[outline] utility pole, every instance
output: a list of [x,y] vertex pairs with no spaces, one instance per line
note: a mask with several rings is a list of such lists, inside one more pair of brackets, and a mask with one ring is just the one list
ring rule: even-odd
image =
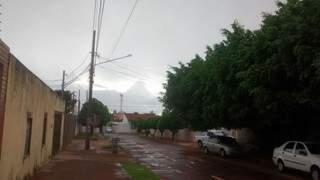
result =
[[79,118],[79,114],[81,109],[80,105],[81,107],[80,93],[80,88],[78,91],[78,116]]
[[120,94],[120,113],[122,113],[123,109],[122,110],[123,102],[123,94]]
[[79,106],[81,106],[80,93],[80,88],[78,91],[78,107],[77,116],[76,129],[77,127],[76,134],[78,134],[79,133],[81,128],[80,122],[80,118],[79,114],[80,116],[80,111],[81,107]]
[[[75,92],[76,91],[72,92],[72,103],[75,99]],[[75,105],[72,109],[72,115],[76,114],[75,113]]]
[[64,91],[65,83],[65,70],[63,70],[63,74],[62,81],[61,89],[62,93],[61,92],[63,98],[64,95]]
[[90,148],[90,139],[89,128],[90,130],[89,124],[89,120],[92,120],[92,92],[94,80],[93,79],[94,75],[95,51],[95,46],[96,32],[97,31],[93,30],[92,48],[91,55],[91,59],[89,75],[89,108],[88,115],[86,123],[86,135],[85,146],[85,150],[89,150]]

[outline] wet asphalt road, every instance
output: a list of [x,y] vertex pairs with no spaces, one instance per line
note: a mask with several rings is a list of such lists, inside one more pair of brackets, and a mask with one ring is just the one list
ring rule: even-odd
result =
[[172,179],[176,180],[183,179],[211,179],[212,176],[218,177],[223,179],[263,180],[297,180],[308,179],[308,176],[304,174],[290,171],[284,174],[278,173],[274,168],[257,164],[243,159],[239,159],[231,158],[223,159],[214,155],[206,155],[200,151],[191,144],[173,144],[163,143],[135,135],[119,135],[120,139],[120,146],[129,152],[134,159],[150,168],[163,179]]

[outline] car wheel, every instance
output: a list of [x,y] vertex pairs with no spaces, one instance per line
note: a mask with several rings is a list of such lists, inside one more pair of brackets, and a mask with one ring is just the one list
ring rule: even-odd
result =
[[221,157],[225,157],[226,155],[225,151],[222,149],[221,149],[219,154],[220,154]]
[[311,174],[312,180],[319,180],[320,179],[319,174],[319,169],[317,167],[313,167],[311,170]]
[[203,148],[203,144],[202,141],[198,141],[198,145],[201,150]]
[[277,167],[277,168],[279,172],[283,172],[285,167],[282,161],[280,160],[278,160]]
[[208,148],[206,147],[204,147],[204,150],[205,154],[209,154],[210,153]]

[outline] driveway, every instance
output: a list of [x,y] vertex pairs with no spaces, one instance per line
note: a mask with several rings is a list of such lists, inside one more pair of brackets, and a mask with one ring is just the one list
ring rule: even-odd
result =
[[224,179],[243,179],[248,180],[252,179],[267,180],[273,179],[286,180],[300,180],[309,178],[306,175],[294,172],[289,172],[286,174],[279,174],[274,168],[257,164],[249,160],[231,158],[223,159],[214,155],[206,155],[198,150],[194,145],[190,143],[180,144],[164,143],[135,135],[124,135],[120,134],[120,145],[131,154],[134,159],[150,168],[164,179],[212,179],[212,177],[216,177]]

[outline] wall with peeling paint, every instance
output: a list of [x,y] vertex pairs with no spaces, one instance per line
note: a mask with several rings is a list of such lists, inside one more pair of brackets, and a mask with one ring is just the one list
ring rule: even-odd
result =
[[[0,180],[12,180],[21,179],[32,174],[37,168],[50,159],[52,151],[52,145],[54,121],[54,114],[58,112],[63,114],[64,110],[65,102],[51,89],[11,54],[10,55],[8,73],[5,107],[3,130],[2,144],[0,160]],[[32,128],[30,154],[26,157],[24,157],[24,153],[26,137],[27,115],[30,111],[32,118]],[[42,138],[44,119],[44,114],[47,113],[47,124],[46,143],[42,146]],[[60,137],[61,146],[63,143],[63,126],[64,118],[62,118],[61,133]]]

